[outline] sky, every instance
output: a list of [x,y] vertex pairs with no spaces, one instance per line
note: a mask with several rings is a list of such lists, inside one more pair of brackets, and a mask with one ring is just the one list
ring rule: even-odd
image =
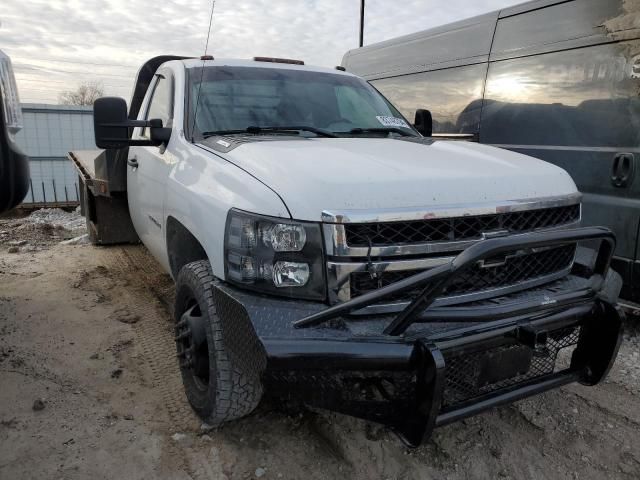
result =
[[[204,52],[212,0],[3,0],[0,12],[0,48],[12,58],[22,102],[57,103],[60,92],[75,89],[81,83],[95,81],[102,83],[105,94],[129,98],[137,69],[146,59],[162,54],[201,56]],[[339,66],[344,52],[358,46],[360,0],[216,0],[208,53],[218,57],[249,58],[256,56],[270,56],[303,59],[308,65]],[[445,24],[519,3],[520,0],[366,0],[365,45]]]

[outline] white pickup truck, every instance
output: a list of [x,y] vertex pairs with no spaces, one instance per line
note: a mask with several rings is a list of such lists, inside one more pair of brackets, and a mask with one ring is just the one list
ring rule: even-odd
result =
[[94,243],[142,242],[176,282],[175,314],[177,354],[189,403],[206,422],[216,425],[250,414],[264,395],[350,414],[388,425],[409,445],[416,445],[436,427],[575,380],[590,386],[604,378],[618,351],[622,315],[615,305],[621,281],[608,267],[616,240],[605,227],[580,228],[580,195],[568,174],[558,167],[520,154],[470,142],[432,139],[429,111],[419,110],[414,127],[368,83],[338,67],[333,69],[306,66],[300,61],[257,57],[252,60],[166,57],[153,58],[141,68],[128,112],[123,98],[100,98],[94,105],[96,143],[103,152],[71,152],[82,182],[82,206]]

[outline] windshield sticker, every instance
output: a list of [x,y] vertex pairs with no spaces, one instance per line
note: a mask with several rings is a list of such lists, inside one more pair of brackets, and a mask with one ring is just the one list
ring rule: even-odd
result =
[[410,128],[404,119],[399,118],[390,116],[376,116],[377,120],[385,127],[391,127]]
[[231,145],[230,143],[223,140],[217,140],[217,142],[216,143],[226,148],[227,148]]

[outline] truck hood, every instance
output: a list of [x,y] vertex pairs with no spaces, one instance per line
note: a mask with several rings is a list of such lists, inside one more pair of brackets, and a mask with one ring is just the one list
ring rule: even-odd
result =
[[561,168],[534,158],[499,148],[461,141],[436,141],[429,145],[395,139],[349,138],[315,138],[309,139],[256,142],[247,142],[224,154],[226,158],[270,187],[282,198],[294,219],[320,221],[324,210],[337,213],[347,210],[393,210],[397,209],[426,210],[445,206],[486,204],[575,194],[577,190],[570,176]]

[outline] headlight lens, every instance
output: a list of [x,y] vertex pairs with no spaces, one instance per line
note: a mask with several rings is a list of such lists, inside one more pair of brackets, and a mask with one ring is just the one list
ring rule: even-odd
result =
[[302,287],[308,283],[310,271],[308,263],[283,261],[276,261],[272,270],[272,278],[275,286],[280,288],[285,287]]
[[275,252],[286,252],[301,251],[305,244],[306,240],[306,232],[304,226],[297,224],[285,224],[279,223],[274,225],[262,226],[262,240],[266,246],[271,246]]
[[255,290],[290,297],[319,300],[324,300],[326,296],[325,289],[324,266],[321,231],[319,224],[256,215],[232,209],[227,218],[225,242],[225,272],[227,281]]

